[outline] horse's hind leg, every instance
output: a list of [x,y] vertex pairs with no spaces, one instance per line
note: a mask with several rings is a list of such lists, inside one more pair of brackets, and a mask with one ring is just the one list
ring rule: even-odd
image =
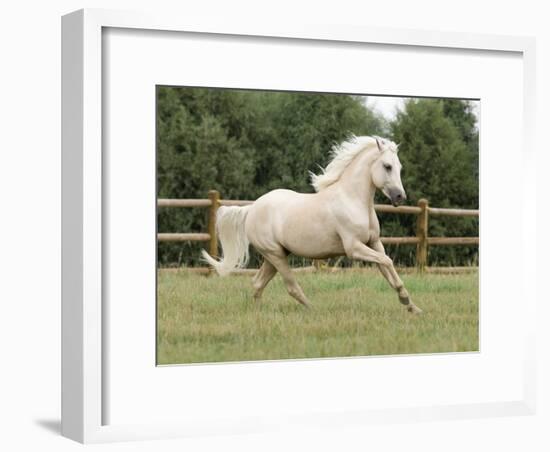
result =
[[260,301],[263,291],[266,286],[271,280],[277,272],[276,268],[268,261],[264,259],[264,261],[261,266],[259,270],[255,275],[253,279],[254,295],[254,299],[257,303]]
[[298,283],[288,264],[287,259],[283,252],[283,255],[275,254],[264,254],[264,257],[271,262],[271,263],[281,275],[286,286],[288,293],[300,303],[306,307],[310,307],[310,304],[302,289]]

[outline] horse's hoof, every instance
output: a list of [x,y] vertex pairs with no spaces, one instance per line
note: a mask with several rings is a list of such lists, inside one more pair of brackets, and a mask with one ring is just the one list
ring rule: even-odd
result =
[[407,311],[413,314],[422,314],[423,311],[415,305],[411,304],[411,305],[407,307]]

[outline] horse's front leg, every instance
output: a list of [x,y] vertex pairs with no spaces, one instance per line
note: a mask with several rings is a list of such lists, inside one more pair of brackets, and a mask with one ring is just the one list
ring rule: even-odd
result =
[[365,244],[359,241],[354,241],[346,246],[346,253],[349,258],[356,259],[376,263],[384,277],[386,278],[390,285],[398,294],[400,302],[407,306],[407,311],[418,314],[422,312],[418,307],[411,302],[410,297],[402,281],[395,270],[392,260],[385,254],[384,248],[381,242],[378,240],[371,243],[371,247],[366,246]]
[[[407,306],[407,310],[412,313],[419,314],[423,311],[415,305],[411,300],[408,292],[405,287],[403,282],[396,271],[391,258],[389,265],[378,264],[378,268],[382,274],[387,280],[391,286],[397,293],[400,301],[403,305]],[[370,243],[371,247],[375,250],[385,255],[385,250],[382,243],[379,239]]]

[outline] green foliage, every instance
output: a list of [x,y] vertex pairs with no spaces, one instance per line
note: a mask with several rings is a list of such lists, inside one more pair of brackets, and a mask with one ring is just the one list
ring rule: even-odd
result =
[[[224,196],[228,198],[244,198],[253,190],[255,155],[243,126],[248,120],[247,98],[238,93],[221,90],[201,90],[159,87],[157,94],[157,190],[158,198],[204,198],[211,187],[223,187]],[[195,231],[205,231],[206,211],[197,209],[172,209],[168,211],[160,209],[158,219],[158,232]],[[169,244],[159,243],[158,257],[161,264],[172,262],[185,263],[196,263],[198,248],[196,243]]]
[[[406,102],[404,110],[398,113],[391,125],[391,137],[395,142],[400,143],[400,159],[403,165],[402,182],[407,192],[409,204],[417,204],[420,198],[426,198],[433,207],[478,208],[478,134],[475,124],[475,117],[468,102],[451,99],[412,99]],[[478,218],[444,217],[431,217],[429,223],[429,236],[476,236],[478,232]],[[467,247],[463,246],[451,247],[430,247],[430,264],[466,265],[477,261],[477,247]],[[383,235],[414,235],[415,220],[414,216],[396,216],[392,220],[381,219],[382,231]],[[393,258],[402,264],[411,265],[415,255],[410,249],[393,247],[389,250]]]
[[[328,163],[331,147],[352,135],[383,135],[401,143],[400,154],[404,169],[402,177],[411,205],[426,197],[434,207],[478,208],[478,134],[470,103],[458,100],[409,100],[391,125],[367,108],[363,96],[169,87],[158,87],[157,92],[157,184],[158,198],[205,198],[209,189],[218,189],[225,199],[254,199],[275,188],[286,188],[310,193],[309,173]],[[207,209],[161,209],[158,213],[158,232],[197,232],[206,230]],[[185,242],[181,243],[158,243],[159,265],[197,265],[200,248],[203,244]],[[430,235],[464,236],[477,235],[477,221],[458,218],[435,219],[430,218]],[[477,247],[431,247],[430,264],[464,264],[476,261]],[[385,236],[414,235],[415,217],[385,214],[380,220]],[[389,254],[401,265],[414,264],[415,250],[413,246],[388,247]],[[300,264],[304,259],[294,258],[294,264]],[[253,257],[252,265],[257,264],[257,257]]]

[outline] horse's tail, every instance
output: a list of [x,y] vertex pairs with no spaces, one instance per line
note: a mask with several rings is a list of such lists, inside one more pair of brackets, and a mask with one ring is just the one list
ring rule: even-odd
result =
[[223,252],[223,256],[218,260],[211,256],[204,250],[202,250],[202,256],[205,261],[214,268],[220,276],[225,276],[230,274],[233,270],[245,267],[249,259],[249,242],[245,232],[245,222],[250,206],[223,206],[218,209],[216,220],[216,230]]

